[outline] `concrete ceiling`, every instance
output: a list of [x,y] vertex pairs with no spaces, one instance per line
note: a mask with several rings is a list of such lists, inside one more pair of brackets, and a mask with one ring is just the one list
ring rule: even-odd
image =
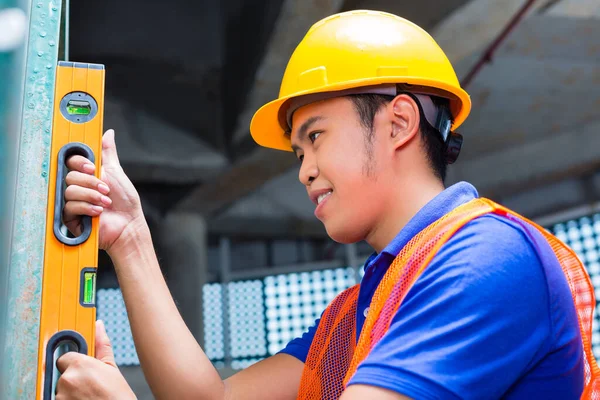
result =
[[[281,7],[282,0],[205,0],[201,2],[178,0],[169,2],[134,0],[125,1],[109,0],[98,2],[77,2],[71,4],[70,23],[71,59],[103,63],[107,69],[106,91],[130,116],[142,111],[202,141],[216,151],[229,156],[232,129],[238,114],[254,81],[254,74],[261,62],[265,47],[268,42]],[[133,133],[147,140],[153,139],[158,135],[137,131]],[[112,114],[107,113],[107,125],[112,123]],[[141,175],[141,180],[152,180]]]
[[[208,217],[210,230],[216,233],[275,235],[323,235],[323,231],[312,215],[313,208],[297,180],[293,155],[257,148],[249,138],[248,125],[253,112],[266,101],[275,98],[287,59],[310,25],[322,17],[338,11],[362,8],[383,10],[405,16],[429,30],[451,58],[460,77],[464,77],[482,53],[522,5],[525,0],[422,0],[418,2],[379,0],[238,0],[194,2],[177,0],[166,9],[162,3],[108,1],[72,3],[71,32],[72,59],[101,62],[107,65],[107,101],[105,125],[116,129],[119,149],[126,171],[139,186],[150,207],[158,208],[157,215],[172,211],[198,212]],[[600,200],[597,172],[600,164],[599,138],[600,74],[600,5],[597,0],[538,1],[496,52],[492,62],[484,67],[468,89],[475,107],[461,130],[466,140],[459,162],[450,168],[449,183],[464,179],[476,184],[481,193],[501,201],[532,217]]]

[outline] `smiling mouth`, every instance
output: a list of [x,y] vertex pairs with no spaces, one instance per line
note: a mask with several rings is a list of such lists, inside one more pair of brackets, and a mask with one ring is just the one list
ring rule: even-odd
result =
[[330,192],[324,193],[318,196],[317,201],[317,205],[318,205],[326,198],[332,194],[332,191],[328,191]]

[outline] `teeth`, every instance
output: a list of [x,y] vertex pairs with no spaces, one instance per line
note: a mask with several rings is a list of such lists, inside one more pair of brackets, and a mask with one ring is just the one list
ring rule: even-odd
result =
[[332,193],[330,190],[329,192],[319,195],[317,199],[317,204],[320,204],[322,201],[324,199]]

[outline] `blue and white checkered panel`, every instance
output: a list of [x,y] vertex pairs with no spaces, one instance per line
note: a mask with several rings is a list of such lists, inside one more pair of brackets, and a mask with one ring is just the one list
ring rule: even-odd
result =
[[214,360],[224,358],[224,345],[223,322],[222,284],[216,284],[207,284],[203,286],[203,315],[204,337],[204,350],[209,359]]
[[133,340],[127,313],[120,289],[99,289],[97,292],[97,319],[103,320],[109,337],[113,347],[116,363],[120,366],[139,365],[139,361]]
[[554,225],[551,229],[552,233],[574,250],[585,266],[589,274],[595,289],[595,294],[597,301],[596,311],[593,322],[592,344],[593,352],[596,357],[600,357],[600,330],[599,332],[600,321],[598,313],[598,305],[600,301],[600,213],[595,215],[581,218]]
[[281,350],[290,340],[301,335],[315,322],[327,305],[337,294],[355,283],[355,271],[351,268],[339,268],[334,270],[317,271],[274,276],[265,278],[265,296],[268,339],[268,354],[274,354]]
[[265,317],[263,298],[263,282],[259,280],[253,281],[245,281],[228,283],[229,305],[230,342],[231,358],[264,357],[267,352],[266,344]]

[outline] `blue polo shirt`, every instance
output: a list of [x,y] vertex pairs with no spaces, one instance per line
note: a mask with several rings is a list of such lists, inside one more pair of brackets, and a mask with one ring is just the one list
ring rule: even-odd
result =
[[[349,384],[363,384],[382,387],[416,399],[579,399],[583,389],[583,354],[576,313],[567,283],[556,257],[540,233],[509,219],[494,215],[486,215],[469,222],[444,245],[410,290],[393,319],[389,330],[361,364]],[[376,288],[394,258],[413,236],[450,211],[478,196],[474,186],[461,182],[446,189],[419,211],[385,249],[367,260],[359,294],[356,321],[358,333],[362,328],[369,305]],[[292,340],[282,352],[304,361],[318,325],[318,320],[303,336]]]

